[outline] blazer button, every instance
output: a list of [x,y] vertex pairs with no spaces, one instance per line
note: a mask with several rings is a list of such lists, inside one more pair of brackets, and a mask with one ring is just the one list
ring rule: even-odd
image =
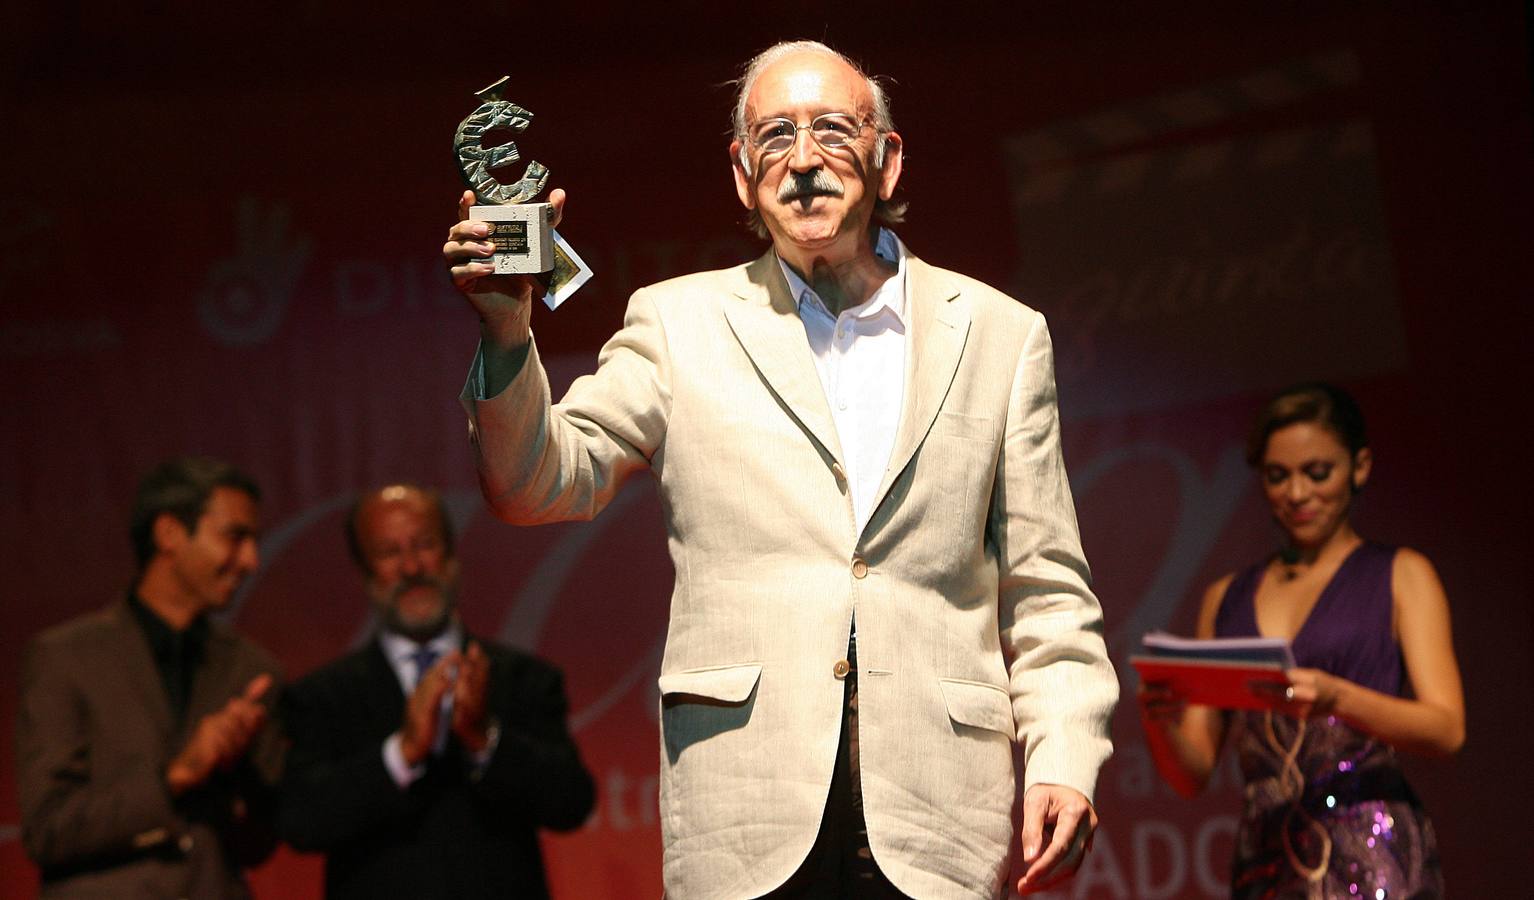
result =
[[868,566],[865,560],[861,558],[854,558],[851,571],[854,577],[858,579],[863,579],[868,574]]
[[847,484],[847,476],[843,466],[839,463],[833,463],[832,468],[832,472],[839,488],[845,492]]
[[850,665],[846,659],[836,661],[833,667],[833,674],[836,679],[841,680],[845,679],[850,671]]

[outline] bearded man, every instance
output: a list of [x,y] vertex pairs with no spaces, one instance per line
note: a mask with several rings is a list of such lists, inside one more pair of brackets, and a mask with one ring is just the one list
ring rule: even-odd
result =
[[377,614],[379,632],[362,647],[299,681],[283,698],[282,714],[291,739],[278,822],[280,832],[296,849],[326,853],[325,888],[331,898],[547,898],[537,828],[569,830],[583,823],[595,801],[592,781],[566,728],[566,700],[559,670],[527,654],[468,636],[454,610],[459,569],[453,529],[438,493],[410,485],[391,485],[359,496],[346,521],[347,540]]

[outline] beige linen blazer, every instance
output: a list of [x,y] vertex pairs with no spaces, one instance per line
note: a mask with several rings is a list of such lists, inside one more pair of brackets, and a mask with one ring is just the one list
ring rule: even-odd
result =
[[676,577],[662,669],[660,805],[666,896],[676,899],[757,897],[782,883],[805,860],[827,799],[842,714],[843,686],[838,670],[855,614],[859,663],[861,780],[871,849],[884,873],[904,892],[916,898],[996,897],[1014,839],[1015,764],[1023,767],[1023,782],[1066,784],[1091,797],[1099,767],[1111,751],[1107,728],[1119,687],[1104,648],[1100,607],[1090,588],[1061,454],[1049,335],[1041,314],[973,280],[910,259],[906,380],[901,421],[873,514],[857,534],[840,445],[798,314],[774,254],[751,264],[669,280],[634,293],[622,329],[602,348],[596,373],[582,377],[555,406],[534,344],[511,384],[491,399],[476,399],[479,361],[464,395],[484,493],[500,517],[520,525],[592,517],[600,511],[630,474],[648,466],[658,481]]

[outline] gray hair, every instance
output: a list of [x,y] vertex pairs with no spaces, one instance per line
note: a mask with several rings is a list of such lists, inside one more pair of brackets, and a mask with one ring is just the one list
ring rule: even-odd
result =
[[[737,88],[732,119],[732,134],[742,144],[738,160],[747,175],[751,174],[750,158],[747,152],[747,100],[756,80],[764,70],[784,57],[799,53],[811,52],[829,55],[845,64],[865,80],[873,102],[870,114],[876,133],[874,158],[876,166],[882,169],[887,149],[886,134],[894,130],[887,94],[879,79],[868,75],[856,62],[822,42],[806,40],[780,42],[760,52],[746,63],[740,77],[733,82]],[[873,217],[882,224],[895,225],[903,222],[908,205],[907,201],[888,201],[877,197]],[[758,210],[751,209],[746,223],[759,237],[768,238],[769,234]]]

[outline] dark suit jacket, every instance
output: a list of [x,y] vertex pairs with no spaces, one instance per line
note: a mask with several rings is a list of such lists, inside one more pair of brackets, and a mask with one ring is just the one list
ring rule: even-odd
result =
[[326,892],[330,898],[535,898],[547,897],[537,828],[573,829],[583,822],[593,807],[594,786],[565,727],[566,704],[560,672],[549,665],[517,651],[480,641],[490,661],[487,708],[501,722],[501,736],[488,766],[476,777],[463,748],[452,738],[443,756],[429,759],[426,774],[404,791],[390,777],[382,759],[382,743],[401,726],[405,700],[399,681],[375,639],[361,649],[307,676],[283,695],[283,719],[292,741],[280,804],[279,833],[298,850],[326,852]]
[[281,743],[271,725],[259,736],[241,765],[180,798],[172,799],[164,783],[164,771],[202,717],[215,711],[260,673],[278,674],[276,663],[263,650],[218,623],[211,623],[203,660],[195,672],[185,721],[177,727],[145,636],[124,601],[65,623],[32,638],[25,652],[16,739],[23,844],[41,869],[43,897],[166,897],[220,898],[249,896],[240,869],[264,859],[276,843],[271,826],[275,787],[281,762]]

